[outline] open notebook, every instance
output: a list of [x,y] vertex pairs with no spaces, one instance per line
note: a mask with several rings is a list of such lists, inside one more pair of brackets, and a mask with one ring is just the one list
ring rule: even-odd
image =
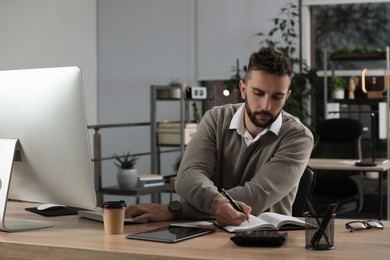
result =
[[215,222],[213,223],[231,233],[243,231],[260,230],[294,230],[305,229],[305,221],[301,219],[294,217],[271,212],[264,212],[258,216],[250,215],[249,220],[244,222],[238,226],[221,226]]
[[[81,217],[97,221],[102,222],[103,222],[103,216],[101,211],[93,211],[83,210],[79,210],[78,212],[78,216]],[[125,218],[124,221],[125,224],[140,223],[145,223],[148,221],[135,221],[134,219],[130,218]]]

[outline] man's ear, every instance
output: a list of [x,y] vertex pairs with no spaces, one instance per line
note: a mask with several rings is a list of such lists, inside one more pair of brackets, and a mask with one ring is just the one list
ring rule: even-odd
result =
[[287,93],[286,102],[287,100],[291,95],[292,93],[290,88]]
[[245,94],[246,92],[246,85],[244,81],[242,80],[239,81],[239,86],[241,97],[244,101],[246,98]]
[[289,89],[286,95],[286,99],[285,99],[283,107],[284,107],[288,99],[291,95],[292,94],[291,89]]

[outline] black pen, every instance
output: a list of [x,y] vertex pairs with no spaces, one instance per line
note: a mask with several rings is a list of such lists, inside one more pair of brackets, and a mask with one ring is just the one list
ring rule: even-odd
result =
[[330,221],[335,213],[338,206],[338,202],[337,202],[329,205],[327,210],[321,223],[320,229],[318,229],[312,238],[311,243],[314,244],[318,245],[319,241],[320,243],[321,237],[327,232],[325,231]]
[[[232,205],[234,209],[240,212],[245,214],[242,209],[237,203],[230,195],[226,190],[222,188],[221,191],[223,194],[229,201]],[[249,219],[247,219],[248,221],[249,223]]]
[[[307,197],[306,200],[306,201],[309,208],[312,214],[312,215],[315,219],[317,223],[319,229],[322,229],[322,231],[325,238],[329,246],[330,245],[331,245],[330,241],[326,233],[322,228],[322,226],[317,214],[311,202]],[[312,239],[311,244],[314,244],[315,241],[313,240]]]

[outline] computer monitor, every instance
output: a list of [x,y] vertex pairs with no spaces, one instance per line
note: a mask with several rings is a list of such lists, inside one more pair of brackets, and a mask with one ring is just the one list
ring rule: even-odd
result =
[[58,68],[46,68],[0,71],[0,230],[9,231],[16,231],[46,227],[40,223],[35,223],[23,221],[5,221],[5,213],[8,199],[42,203],[53,203],[88,209],[96,209],[96,198],[86,118],[81,73],[79,67],[60,67]]

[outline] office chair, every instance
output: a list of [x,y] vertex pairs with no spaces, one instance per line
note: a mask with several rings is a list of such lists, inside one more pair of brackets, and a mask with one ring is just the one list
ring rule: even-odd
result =
[[307,205],[306,201],[307,199],[311,200],[311,197],[313,192],[316,179],[316,172],[308,166],[305,169],[303,174],[300,180],[298,189],[295,200],[292,207],[292,215],[296,217],[303,217],[305,212],[307,211]]
[[[363,189],[363,173],[356,171],[317,170],[316,169],[317,177],[316,182],[312,197],[312,203],[318,212],[325,211],[329,204],[339,201],[339,205],[336,214],[355,212],[359,212],[362,210],[364,198]],[[311,158],[349,159],[362,159],[361,142],[361,136],[363,127],[361,122],[355,119],[348,118],[327,119],[318,124],[317,129],[318,138],[315,146],[312,152]]]

